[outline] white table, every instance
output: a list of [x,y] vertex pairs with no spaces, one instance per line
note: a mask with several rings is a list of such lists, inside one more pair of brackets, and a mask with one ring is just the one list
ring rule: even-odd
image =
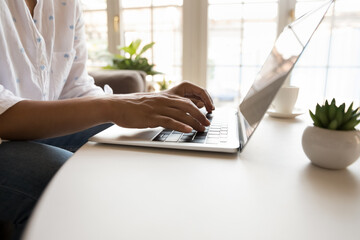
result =
[[267,239],[285,240],[324,239],[360,239],[360,160],[344,171],[325,170],[311,165],[303,152],[301,145],[301,135],[309,120],[307,116],[292,120],[276,119],[266,116],[242,154],[222,154],[102,145],[88,143],[70,159],[55,177],[46,190],[35,210],[23,240],[102,240],[135,239],[158,240]]

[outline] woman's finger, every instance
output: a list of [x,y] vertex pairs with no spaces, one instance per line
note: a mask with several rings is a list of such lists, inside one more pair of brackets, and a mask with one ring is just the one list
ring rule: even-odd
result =
[[186,94],[184,97],[192,98],[197,97],[195,98],[200,98],[203,102],[208,112],[211,112],[216,109],[215,108],[214,104],[212,99],[206,90],[194,85],[191,86],[191,87],[187,89]]
[[192,132],[193,128],[190,126],[186,124],[176,120],[170,117],[162,116],[158,116],[156,119],[156,127],[160,127],[159,126],[169,129],[170,129],[181,132],[188,133]]
[[201,124],[205,126],[208,126],[210,123],[206,117],[191,100],[186,98],[181,98],[183,99],[179,99],[173,100],[175,99],[169,99],[168,103],[167,103],[169,107],[175,108],[185,113],[187,113],[194,118]]
[[169,108],[162,114],[165,115],[167,117],[169,117],[185,124],[192,127],[194,129],[201,132],[205,131],[205,126],[202,124],[196,119],[189,114],[182,111],[178,109],[174,108]]
[[204,102],[198,99],[193,97],[189,97],[190,100],[199,108],[203,108],[205,106]]

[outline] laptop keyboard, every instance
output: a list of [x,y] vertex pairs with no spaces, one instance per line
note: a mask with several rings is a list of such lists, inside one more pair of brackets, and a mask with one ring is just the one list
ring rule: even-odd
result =
[[181,143],[192,143],[209,144],[213,144],[226,143],[228,139],[228,124],[225,119],[217,120],[213,118],[212,114],[207,114],[206,116],[211,123],[210,126],[206,127],[205,132],[198,132],[194,130],[190,133],[184,133],[167,129],[165,129],[158,134],[153,140],[154,141],[166,142]]

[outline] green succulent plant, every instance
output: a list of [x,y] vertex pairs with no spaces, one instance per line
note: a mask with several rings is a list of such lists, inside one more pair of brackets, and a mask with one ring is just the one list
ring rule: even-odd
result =
[[346,131],[355,130],[355,128],[360,122],[359,115],[360,117],[359,108],[352,110],[353,104],[352,102],[346,111],[345,109],[345,103],[341,104],[340,106],[336,106],[335,98],[331,101],[330,105],[326,99],[325,104],[321,106],[317,103],[315,114],[310,110],[309,111],[311,117],[314,123],[314,126],[332,130],[341,130]]
[[147,44],[141,49],[139,49],[142,41],[139,39],[131,42],[130,45],[124,47],[120,47],[117,49],[124,51],[127,56],[119,55],[121,54],[116,54],[112,56],[112,65],[107,66],[103,69],[117,69],[136,70],[140,70],[146,72],[146,74],[151,75],[161,74],[161,73],[153,70],[155,65],[148,62],[148,59],[142,56],[146,51],[152,48],[155,43],[153,42]]

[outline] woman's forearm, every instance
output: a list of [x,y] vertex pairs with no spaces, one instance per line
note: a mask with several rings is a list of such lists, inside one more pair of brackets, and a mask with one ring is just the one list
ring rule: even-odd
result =
[[132,94],[118,95],[106,95],[98,97],[91,97],[54,101],[29,101],[25,100],[16,104],[0,116],[0,138],[11,140],[26,140],[47,138],[64,135],[80,131],[99,124],[111,122],[123,127],[134,128],[151,128],[160,126],[183,132],[190,132],[194,129],[198,131],[203,131],[210,123],[198,108],[204,106],[210,113],[214,108],[210,97],[206,91],[190,83],[184,82],[173,88],[172,91],[159,93]]
[[16,104],[0,116],[0,138],[10,140],[28,140],[54,137],[73,133],[102,123],[109,122],[106,108],[106,97],[87,97],[85,98],[80,98],[67,100],[49,101],[31,101],[25,100]]

